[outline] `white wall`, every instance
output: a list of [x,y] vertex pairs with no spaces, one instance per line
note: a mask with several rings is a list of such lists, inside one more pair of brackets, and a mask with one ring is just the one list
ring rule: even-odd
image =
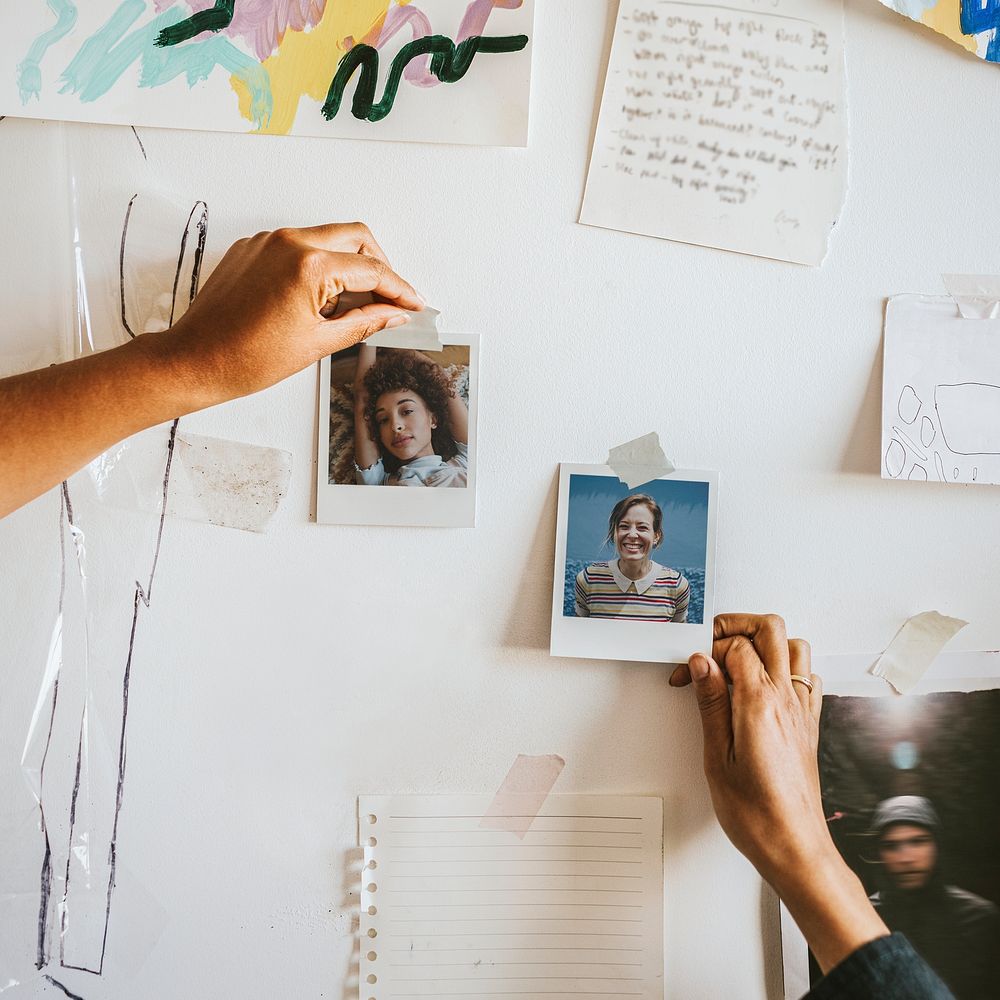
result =
[[[663,667],[553,659],[547,654],[557,463],[602,461],[609,446],[656,428],[677,464],[721,470],[718,607],[779,612],[821,652],[880,650],[907,615],[932,608],[971,620],[954,649],[1000,647],[1000,574],[996,569],[1000,490],[882,482],[878,476],[882,300],[897,291],[941,292],[941,272],[995,272],[1000,158],[991,111],[1000,96],[1000,72],[867,0],[848,0],[847,30],[851,151],[850,194],[820,270],[576,226],[615,7],[595,0],[542,0],[535,38],[531,145],[526,151],[254,137],[140,130],[150,162],[144,169],[127,130],[82,127],[94,161],[79,166],[112,188],[138,177],[183,200],[201,196],[211,205],[210,252],[260,227],[364,218],[398,267],[443,313],[447,328],[483,334],[479,528],[459,531],[333,527],[311,524],[317,379],[311,370],[262,395],[183,420],[188,430],[290,449],[295,457],[292,489],[264,537],[177,521],[168,524],[151,610],[142,619],[132,683],[127,788],[118,848],[123,862],[104,986],[65,978],[93,997],[295,998],[350,996],[351,912],[349,865],[358,792],[492,791],[517,753],[557,752],[568,760],[558,790],[662,794],[666,800],[666,996],[674,998],[779,996],[778,926],[755,875],[718,832],[699,770],[700,734],[691,694],[668,689]],[[4,857],[27,895],[37,883],[39,843],[18,761],[41,676],[56,602],[58,499],[52,494],[0,524],[0,627],[5,655],[0,702],[0,784],[14,820],[0,823]],[[65,269],[63,185],[56,126],[10,120],[0,123],[6,239],[0,251],[1,347],[8,353],[51,349],[62,334],[70,289]],[[0,983],[22,979],[24,997],[44,992],[32,965],[31,896],[0,910]],[[131,583],[135,556],[109,537],[91,553],[98,572]],[[108,211],[107,238],[115,241],[122,205]],[[121,670],[122,649],[109,651],[108,671]],[[137,943],[148,928],[157,942],[151,951]]]

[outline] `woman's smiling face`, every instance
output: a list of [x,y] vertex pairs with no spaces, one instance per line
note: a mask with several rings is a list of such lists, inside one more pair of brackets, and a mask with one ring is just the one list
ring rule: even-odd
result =
[[654,529],[654,518],[652,510],[646,504],[636,503],[628,509],[617,524],[615,531],[615,541],[620,560],[641,562],[649,559],[652,551],[660,541]]
[[383,448],[394,457],[405,464],[417,458],[433,455],[432,432],[437,426],[437,420],[418,393],[410,388],[381,394],[376,403],[375,419],[378,438]]

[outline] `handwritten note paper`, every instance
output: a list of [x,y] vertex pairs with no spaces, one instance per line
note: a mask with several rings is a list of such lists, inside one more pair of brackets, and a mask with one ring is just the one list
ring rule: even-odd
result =
[[841,0],[732,0],[727,5],[676,0],[622,0],[580,221],[585,224],[813,265],[821,263],[843,199],[847,158]]

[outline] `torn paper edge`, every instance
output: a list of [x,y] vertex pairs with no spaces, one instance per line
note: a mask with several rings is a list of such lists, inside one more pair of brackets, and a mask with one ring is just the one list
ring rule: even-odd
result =
[[674,472],[675,468],[662,449],[657,432],[654,431],[610,449],[606,464],[629,489],[634,489],[639,486]]
[[565,759],[555,754],[536,756],[518,754],[479,824],[479,828],[510,832],[523,839],[543,806],[565,765]]
[[936,611],[927,611],[911,617],[903,624],[890,644],[870,668],[872,676],[884,678],[899,694],[906,694],[922,679],[938,655],[951,638],[967,625],[967,621],[942,615]]
[[974,275],[942,274],[942,280],[948,293],[954,299],[962,318],[976,320],[994,320],[1000,318],[1000,276],[990,275]]

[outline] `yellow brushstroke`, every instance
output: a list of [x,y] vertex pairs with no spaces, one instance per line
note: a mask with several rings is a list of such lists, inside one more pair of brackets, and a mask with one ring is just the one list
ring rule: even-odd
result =
[[960,0],[939,0],[935,6],[925,9],[922,16],[922,22],[948,38],[972,52],[977,53],[977,45],[975,36],[967,36],[962,33],[960,22]]
[[[385,17],[392,0],[328,0],[321,22],[309,31],[287,30],[276,52],[261,64],[269,75],[274,103],[269,125],[258,131],[269,134],[288,134],[295,120],[300,100],[306,95],[321,102],[325,99],[338,62],[346,49],[343,41],[348,38],[362,40]],[[238,97],[240,113],[251,122],[249,89],[239,80],[232,76],[231,83]]]

